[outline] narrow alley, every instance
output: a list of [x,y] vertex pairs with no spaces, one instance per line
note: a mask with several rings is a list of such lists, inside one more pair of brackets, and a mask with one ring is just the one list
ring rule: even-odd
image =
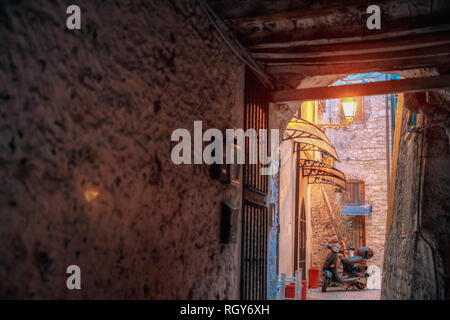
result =
[[281,305],[285,299],[298,306],[306,300],[450,300],[450,0],[382,0],[371,3],[361,0],[131,0],[97,1],[42,0],[24,1],[0,0],[0,299],[17,300],[251,300]]

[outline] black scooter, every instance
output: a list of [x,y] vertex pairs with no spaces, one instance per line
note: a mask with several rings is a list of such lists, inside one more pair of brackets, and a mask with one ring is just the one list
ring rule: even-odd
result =
[[[358,248],[357,254],[353,257],[343,257],[338,255],[348,254],[350,250],[354,252],[354,248],[342,249],[335,245],[334,246],[321,244],[331,251],[327,256],[324,264],[322,270],[324,274],[324,279],[322,287],[322,292],[325,292],[328,287],[332,284],[339,286],[346,286],[346,289],[355,289],[362,290],[366,287],[368,275],[367,270],[366,260],[371,258],[373,255],[373,249],[366,247]],[[338,256],[340,257],[343,269],[342,274],[338,274],[336,269]]]

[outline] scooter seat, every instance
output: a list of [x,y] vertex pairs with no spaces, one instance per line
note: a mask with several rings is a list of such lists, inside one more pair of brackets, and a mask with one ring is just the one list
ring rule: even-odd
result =
[[343,262],[350,264],[355,263],[359,263],[364,261],[364,258],[361,256],[357,256],[353,257],[347,257],[342,259]]

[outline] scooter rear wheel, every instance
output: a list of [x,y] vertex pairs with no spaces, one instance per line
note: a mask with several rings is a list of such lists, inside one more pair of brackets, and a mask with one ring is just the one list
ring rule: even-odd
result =
[[325,292],[326,292],[326,290],[330,283],[330,279],[329,278],[325,278],[322,285],[322,290],[320,291]]
[[362,290],[366,288],[367,282],[367,280],[365,279],[362,281],[358,281],[356,284],[356,286],[358,290]]

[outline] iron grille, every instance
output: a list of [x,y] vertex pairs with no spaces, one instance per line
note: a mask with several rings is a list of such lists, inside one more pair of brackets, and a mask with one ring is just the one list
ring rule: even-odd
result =
[[[264,199],[267,194],[268,188],[268,177],[261,174],[262,167],[259,156],[256,164],[249,164],[250,154],[258,156],[258,151],[257,148],[250,150],[249,138],[246,138],[245,152],[246,156],[246,163],[244,169],[243,208],[242,227],[242,252],[241,257],[242,261],[241,274],[241,298],[246,300],[255,299],[266,299],[267,281],[266,282],[267,271],[267,246],[268,210],[264,203]],[[245,81],[245,90],[244,127],[246,132],[249,129],[255,129],[257,134],[256,146],[259,147],[260,134],[259,129],[268,129],[268,108],[269,104],[266,89],[256,77],[247,69]],[[269,140],[266,146],[271,145]],[[267,138],[270,139],[269,133]]]
[[[251,72],[247,72],[245,87],[245,112],[244,110],[245,132],[249,129],[255,129],[257,134],[257,144],[259,147],[260,129],[268,129],[268,125],[269,103],[266,89],[260,82]],[[249,164],[250,155],[252,154],[258,156],[258,149],[249,150],[249,139],[246,137],[246,147],[245,152],[246,156],[245,173],[245,185],[254,191],[266,194],[268,187],[268,177],[265,175],[261,175],[262,165],[257,157],[258,161],[257,164]],[[267,149],[270,144],[270,135],[267,131],[268,144],[266,145]]]
[[246,200],[244,204],[243,217],[242,248],[242,265],[241,288],[241,297],[245,300],[261,300],[266,299],[267,259],[268,221],[268,212],[267,207],[262,204]]

